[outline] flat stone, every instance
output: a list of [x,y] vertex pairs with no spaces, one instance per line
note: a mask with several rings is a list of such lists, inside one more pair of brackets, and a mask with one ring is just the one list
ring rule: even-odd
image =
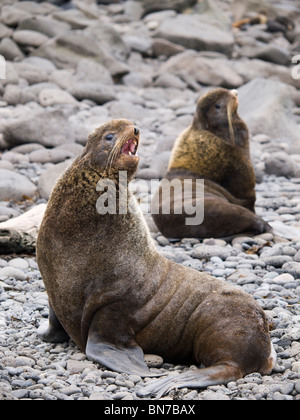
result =
[[115,95],[112,88],[99,83],[85,82],[79,82],[68,90],[72,95],[74,97],[79,100],[89,99],[95,102],[100,105],[101,105],[116,99]]
[[284,264],[282,268],[287,272],[293,276],[294,278],[299,279],[300,279],[300,263],[296,262],[286,262],[288,263]]
[[9,38],[13,34],[13,30],[2,23],[0,23],[0,40],[4,38]]
[[232,248],[215,245],[209,246],[211,245],[200,245],[193,249],[192,256],[193,258],[204,259],[209,259],[216,256],[220,257],[223,260],[225,260],[231,256],[235,254],[235,252]]
[[23,19],[18,28],[20,30],[28,30],[43,34],[51,38],[62,34],[66,32],[72,28],[68,23],[64,22],[60,22],[57,20],[49,17],[43,16],[36,16],[32,17],[30,16],[25,19]]
[[72,360],[72,359],[67,362],[67,369],[70,373],[71,375],[74,374],[78,374],[83,372],[86,368],[91,367],[91,362],[86,361],[82,361]]
[[21,258],[15,258],[11,260],[10,260],[8,264],[9,266],[17,269],[26,270],[29,268],[29,264],[28,263],[25,259]]
[[284,264],[294,260],[293,259],[293,258],[289,256],[270,256],[272,257],[267,257],[261,258],[261,262],[262,260],[265,264],[270,265],[276,268],[281,268],[283,265]]
[[0,201],[13,200],[18,201],[22,200],[26,197],[33,197],[36,192],[36,186],[25,176],[15,172],[8,170],[4,169],[0,169]]

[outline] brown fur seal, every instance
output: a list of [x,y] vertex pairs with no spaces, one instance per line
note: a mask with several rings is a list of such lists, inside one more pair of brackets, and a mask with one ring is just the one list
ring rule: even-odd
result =
[[129,192],[125,202],[131,202],[131,212],[101,215],[97,212],[96,203],[101,195],[97,182],[107,178],[116,185],[118,202],[122,193],[117,171],[127,171],[129,181],[133,178],[139,161],[135,151],[139,141],[139,130],[127,120],[115,120],[100,127],[89,138],[85,149],[59,181],[52,193],[39,234],[37,245],[38,262],[49,298],[50,312],[49,326],[40,328],[39,334],[45,340],[57,342],[71,337],[88,358],[116,371],[145,376],[152,376],[144,361],[143,352],[157,354],[170,361],[202,363],[208,368],[196,370],[192,373],[156,380],[154,384],[139,395],[161,395],[173,387],[204,387],[237,379],[256,370],[266,375],[271,372],[274,361],[266,316],[261,308],[250,295],[210,276],[179,265],[158,254],[138,205]]
[[[255,186],[255,175],[249,152],[249,136],[247,127],[238,114],[238,102],[237,91],[229,91],[225,89],[217,89],[206,94],[199,100],[192,125],[185,130],[175,142],[165,179],[170,180],[179,179],[183,185],[184,180],[189,179],[195,183],[197,179],[203,179],[205,187],[204,194],[204,220],[202,224],[186,225],[186,215],[184,210],[179,214],[174,214],[174,208],[183,206],[183,197],[181,193],[171,196],[171,210],[169,214],[164,214],[163,208],[170,199],[166,194],[162,195],[161,186],[153,197],[153,203],[157,204],[158,214],[152,214],[155,222],[162,233],[169,238],[194,237],[198,238],[217,237],[228,237],[243,233],[259,234],[271,230],[268,224],[256,216],[254,207],[256,199]],[[188,200],[193,201],[195,206],[195,193]]]

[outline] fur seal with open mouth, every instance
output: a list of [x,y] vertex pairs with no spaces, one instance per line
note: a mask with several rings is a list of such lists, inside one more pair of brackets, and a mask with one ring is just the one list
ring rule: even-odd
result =
[[[174,145],[167,173],[164,178],[170,181],[176,179],[180,180],[183,186],[185,179],[195,183],[197,179],[204,179],[204,203],[196,202],[195,193],[188,198],[195,207],[200,204],[204,207],[204,219],[201,224],[186,225],[186,215],[184,210],[176,213],[175,209],[186,207],[188,203],[183,201],[183,195],[181,190],[172,196],[164,194],[161,185],[154,195],[152,203],[158,210],[156,214],[152,212],[153,219],[162,234],[169,238],[178,239],[186,237],[202,238],[213,237],[230,237],[241,233],[258,234],[271,230],[270,226],[255,214],[255,203],[256,199],[255,184],[255,172],[251,161],[249,147],[249,135],[247,127],[238,114],[238,92],[219,88],[207,93],[198,102],[192,125],[181,134]],[[163,208],[170,208],[170,212],[164,213]]]
[[[137,148],[139,143],[139,129],[127,120],[114,120],[102,126],[91,135],[84,150],[58,182],[52,193],[39,234],[37,244],[37,260],[48,293],[50,310],[49,324],[39,328],[39,336],[46,341],[59,342],[71,337],[88,358],[116,371],[143,376],[160,376],[150,372],[144,360],[144,352],[158,354],[168,361],[205,364],[206,368],[173,377],[160,378],[138,393],[143,397],[151,395],[159,397],[174,387],[203,387],[235,380],[252,372],[270,373],[274,364],[274,357],[269,335],[269,326],[266,316],[261,308],[250,295],[213,277],[177,264],[161,256],[157,251],[139,207],[126,187],[127,194],[126,203],[130,203],[130,212],[119,211],[120,197],[126,197],[118,180],[118,172],[127,171],[128,182],[133,178],[138,166]],[[107,191],[99,192],[99,182],[105,179],[115,184],[116,190],[116,214],[99,214],[96,207],[97,200]]]

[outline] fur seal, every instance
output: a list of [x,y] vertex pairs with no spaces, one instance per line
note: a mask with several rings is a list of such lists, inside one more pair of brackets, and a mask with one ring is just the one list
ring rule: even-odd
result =
[[[165,202],[170,200],[170,196],[163,194],[161,185],[154,195],[152,203],[155,203],[158,209],[157,214],[151,214],[158,228],[166,237],[176,239],[186,237],[204,238],[211,237],[230,237],[241,233],[258,234],[271,230],[270,226],[255,214],[255,203],[256,199],[255,184],[255,172],[251,161],[249,147],[249,135],[247,127],[243,120],[238,116],[238,92],[224,89],[216,89],[206,94],[199,99],[192,125],[185,130],[176,141],[174,145],[165,179],[170,180],[179,179],[182,184],[188,179],[195,183],[197,179],[204,179],[204,220],[202,224],[186,225],[186,215],[184,211],[176,215],[174,209],[183,206],[183,197],[181,193],[171,196],[171,204]],[[164,214],[163,208],[167,204],[172,205],[169,214]],[[196,207],[195,198],[195,193],[189,199]]]
[[71,337],[88,358],[116,371],[143,376],[160,376],[151,373],[144,361],[144,353],[155,353],[169,361],[203,363],[207,368],[174,377],[160,378],[140,392],[139,396],[162,395],[174,387],[204,387],[214,384],[225,383],[256,371],[267,374],[272,371],[274,360],[269,334],[269,326],[264,312],[250,295],[210,276],[177,264],[163,257],[157,252],[148,228],[137,203],[127,189],[126,203],[130,203],[130,212],[100,215],[95,206],[100,194],[97,186],[104,178],[115,184],[117,202],[121,196],[118,171],[127,171],[129,183],[137,170],[139,159],[136,152],[139,141],[139,129],[127,120],[114,120],[102,126],[90,135],[85,149],[61,178],[52,192],[37,241],[37,259],[49,298],[50,314],[48,326],[40,326],[39,336],[46,341],[59,342]]

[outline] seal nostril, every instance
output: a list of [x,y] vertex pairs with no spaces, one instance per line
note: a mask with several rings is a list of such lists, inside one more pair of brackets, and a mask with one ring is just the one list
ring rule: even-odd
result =
[[140,129],[139,128],[135,126],[134,129],[134,134],[137,135],[140,133]]

